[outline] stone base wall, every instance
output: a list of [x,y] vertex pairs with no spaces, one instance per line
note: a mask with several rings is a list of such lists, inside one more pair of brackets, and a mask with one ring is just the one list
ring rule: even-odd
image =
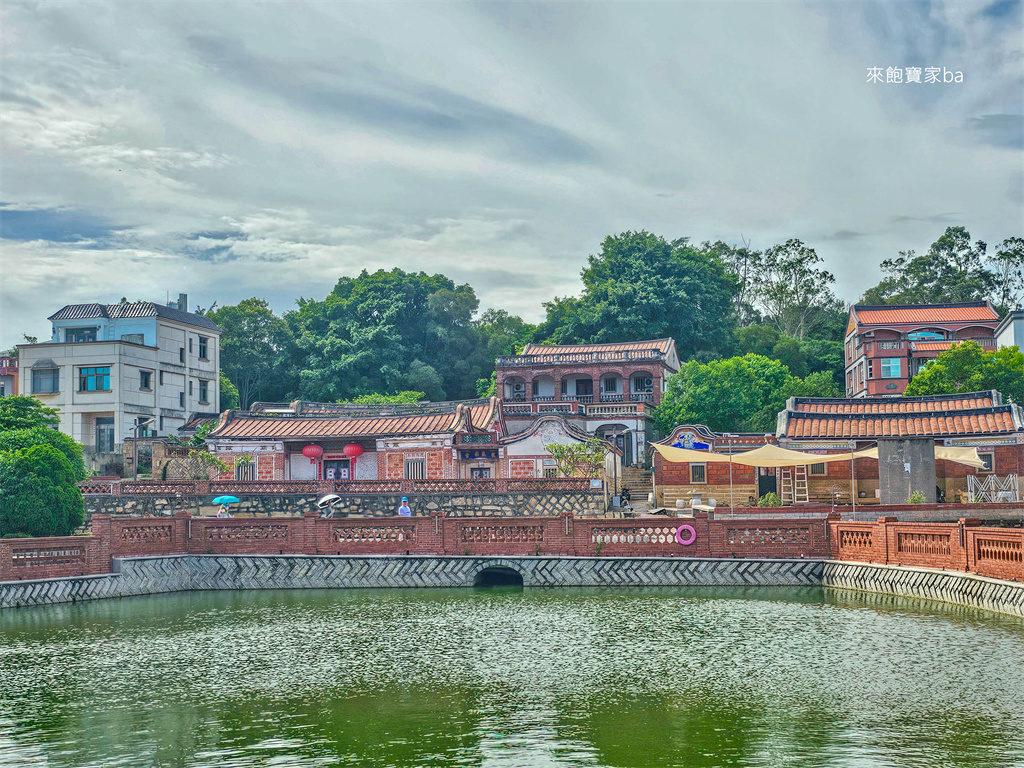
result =
[[847,562],[828,561],[824,563],[822,583],[828,588],[880,593],[938,601],[1014,615],[1024,618],[1024,584],[991,579],[968,573],[939,571],[926,569]]
[[159,557],[115,558],[115,573],[110,575],[0,583],[0,608],[193,590],[250,589],[469,587],[483,569],[499,566],[520,572],[525,586],[820,586],[822,561],[792,560],[716,560],[685,558],[534,557],[307,556],[297,555],[173,555]]
[[525,586],[724,586],[735,587],[820,586],[937,601],[1024,617],[1024,585],[984,578],[972,574],[870,564],[814,560],[737,560],[681,558],[537,557],[302,556],[298,555],[180,555],[115,559],[115,574],[0,583],[0,608],[15,607],[192,590],[249,589],[469,587],[483,569],[499,566],[520,572]]
[[[571,515],[575,517],[602,517],[606,514],[604,498],[602,494],[564,492],[560,493],[508,494],[434,494],[410,495],[410,505],[415,516],[441,512],[448,517],[502,517]],[[95,513],[116,516],[170,516],[180,512],[189,512],[196,516],[215,516],[220,505],[213,504],[213,496],[85,495],[86,523]],[[281,495],[239,495],[240,503],[230,505],[234,516],[301,516],[309,510],[316,510],[317,495]],[[395,515],[403,495],[375,495],[344,495],[334,509],[334,517],[353,516],[383,517]]]

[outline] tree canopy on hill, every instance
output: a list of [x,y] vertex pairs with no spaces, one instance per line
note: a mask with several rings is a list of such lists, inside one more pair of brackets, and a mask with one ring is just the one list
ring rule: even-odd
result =
[[925,254],[917,255],[914,250],[900,251],[898,258],[885,260],[880,264],[885,277],[876,285],[864,293],[861,304],[927,304],[991,300],[1002,312],[1011,309],[1024,298],[1024,237],[1011,237],[1001,242],[992,256],[986,256],[988,248],[985,242],[978,240],[972,243],[970,233],[965,227],[948,227]]
[[941,353],[935,361],[911,380],[904,395],[912,396],[963,393],[995,389],[1002,393],[1009,402],[1024,406],[1024,354],[1016,347],[1005,347],[986,352],[974,341],[968,340],[953,346]]
[[787,367],[778,361],[757,354],[748,354],[744,356],[706,362],[690,361],[668,380],[668,389],[662,402],[654,411],[655,418],[663,432],[668,432],[681,423],[703,424],[716,431],[774,432],[778,414],[789,397],[836,397],[842,394],[829,372],[813,373],[802,379],[792,375]]
[[726,351],[735,322],[733,300],[738,288],[736,280],[715,253],[701,251],[688,245],[685,238],[669,242],[664,238],[645,231],[624,233],[604,239],[600,253],[589,257],[587,266],[581,273],[584,289],[579,297],[557,298],[545,305],[547,317],[534,334],[534,341],[557,343],[602,343],[671,337],[675,339],[679,353],[684,359],[700,354],[713,355]]

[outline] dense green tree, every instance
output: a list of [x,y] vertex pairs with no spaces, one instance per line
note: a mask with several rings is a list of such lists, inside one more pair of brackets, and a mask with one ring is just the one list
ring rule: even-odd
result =
[[691,361],[683,365],[679,372],[669,378],[667,391],[662,402],[655,410],[655,418],[665,433],[681,423],[699,423],[717,431],[763,431],[774,430],[774,422],[767,419],[765,414],[781,409],[783,388],[791,377],[787,368],[777,361],[760,355],[748,355],[703,363]]
[[75,469],[64,453],[48,444],[34,446],[0,454],[0,536],[20,533],[32,536],[70,536],[82,523],[84,516],[84,502],[76,481]]
[[294,355],[292,335],[287,323],[273,312],[265,299],[249,298],[236,305],[209,311],[206,315],[223,329],[220,344],[222,370],[237,389],[239,406],[245,410],[255,401],[287,401],[295,389],[295,378],[291,364]]
[[423,391],[429,400],[473,398],[477,380],[490,374],[494,367],[493,347],[503,352],[510,348],[502,336],[518,338],[526,332],[520,319],[488,312],[476,323],[474,319],[479,302],[470,285],[457,285],[443,274],[409,273],[396,269],[342,278],[324,301],[300,300],[298,310],[285,314],[299,349],[300,390],[304,398],[328,400],[346,400],[359,395],[410,390]]
[[425,399],[425,393],[420,391],[403,391],[393,395],[375,394],[361,395],[347,402],[354,404],[367,405],[415,404]]
[[1024,238],[1012,237],[1005,240],[999,245],[987,264],[995,277],[995,293],[992,300],[1003,313],[1020,306],[1024,298]]
[[750,326],[761,321],[761,315],[754,306],[754,287],[756,282],[755,265],[760,254],[750,249],[749,243],[744,242],[742,247],[727,244],[721,240],[714,243],[704,242],[697,250],[703,254],[717,258],[735,278],[737,287],[733,302],[734,313],[740,327]]
[[795,238],[753,255],[754,284],[751,291],[757,306],[767,322],[775,326],[781,333],[801,341],[813,338],[829,337],[837,323],[842,324],[843,307],[832,291],[835,278],[831,273],[816,266],[823,261],[813,249]]
[[812,339],[803,343],[802,348],[806,356],[808,371],[813,372],[828,372],[833,375],[837,383],[842,384],[844,379],[845,361],[845,353],[841,332],[836,338],[828,339]]
[[36,398],[26,395],[18,395],[0,398],[0,431],[19,429],[28,429],[39,427],[56,428],[59,422],[59,418],[57,410],[45,406]]
[[240,399],[238,390],[222,370],[220,373],[220,410],[223,411],[239,408]]
[[1007,400],[1024,406],[1024,354],[1016,347],[1004,347],[986,353],[976,342],[968,340],[952,346],[941,354],[935,361],[911,380],[904,394],[909,396],[962,393],[994,389],[1002,393]]
[[6,430],[0,431],[0,453],[12,453],[18,450],[39,445],[49,445],[62,453],[71,464],[76,483],[85,480],[87,475],[83,457],[83,447],[68,436],[51,428],[38,426],[33,428]]
[[655,410],[655,419],[665,433],[682,423],[703,424],[716,431],[775,432],[778,411],[782,411],[788,397],[835,397],[841,395],[830,372],[815,372],[802,379],[792,375],[787,367],[777,360],[762,355],[748,354],[744,356],[704,363],[691,361],[683,365],[679,372],[669,378],[668,389],[662,402]]
[[489,398],[497,395],[497,384],[496,371],[494,371],[489,378],[477,379],[477,398]]
[[[482,313],[474,325],[481,335],[481,341],[486,349],[486,357],[491,358],[515,354],[529,342],[537,326],[525,322],[521,318],[501,309],[491,308]],[[493,366],[493,358],[489,361]]]
[[782,334],[772,325],[751,325],[737,329],[735,349],[737,355],[756,354],[780,360],[795,376],[803,376],[809,373],[827,372],[838,385],[843,383],[845,362],[843,342],[839,340],[811,339],[800,342]]
[[547,317],[534,334],[534,340],[558,343],[599,343],[671,337],[675,339],[680,354],[685,360],[698,352],[721,352],[727,348],[735,322],[733,298],[737,290],[736,279],[717,257],[692,248],[682,239],[671,242],[645,231],[606,237],[599,254],[590,256],[582,275],[584,290],[579,298],[557,298],[546,304]]
[[987,247],[983,241],[971,242],[971,234],[963,227],[948,227],[942,236],[932,244],[927,253],[919,256],[912,250],[900,252],[898,258],[884,260],[881,265],[884,276],[879,284],[865,292],[861,304],[899,304],[959,302],[978,301],[990,298],[996,283],[994,274],[985,268],[983,261]]

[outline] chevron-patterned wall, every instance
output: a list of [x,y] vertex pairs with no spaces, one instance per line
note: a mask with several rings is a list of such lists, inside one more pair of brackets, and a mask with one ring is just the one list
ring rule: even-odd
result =
[[816,586],[886,593],[937,600],[1024,616],[1024,586],[960,573],[814,560],[730,560],[675,558],[527,557],[309,556],[295,555],[183,555],[115,559],[116,573],[109,575],[0,584],[0,608],[190,590],[316,588],[471,587],[478,574],[486,568],[504,567],[520,574],[525,586]]
[[960,572],[946,572],[905,567],[843,562],[827,561],[823,565],[822,584],[829,588],[893,594],[902,596],[934,600],[1024,617],[1024,584],[996,580]]

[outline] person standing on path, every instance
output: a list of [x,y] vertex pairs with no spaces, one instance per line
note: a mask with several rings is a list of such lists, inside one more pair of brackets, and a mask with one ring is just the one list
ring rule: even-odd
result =
[[400,516],[411,517],[411,509],[408,505],[408,498],[404,496],[401,500],[401,505],[398,509],[398,515]]

